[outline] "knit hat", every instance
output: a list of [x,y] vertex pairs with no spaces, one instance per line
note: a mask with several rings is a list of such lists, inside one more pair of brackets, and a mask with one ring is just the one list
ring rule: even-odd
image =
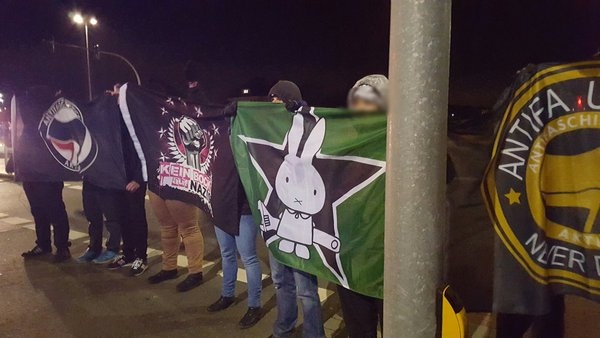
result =
[[378,74],[372,74],[364,77],[357,81],[353,87],[350,90],[348,94],[348,107],[355,99],[360,99],[374,103],[382,110],[387,110],[388,86],[388,80],[386,76]]
[[294,83],[290,81],[282,80],[274,85],[270,90],[268,95],[270,100],[271,98],[276,97],[285,102],[290,101],[302,101],[302,96],[299,87]]

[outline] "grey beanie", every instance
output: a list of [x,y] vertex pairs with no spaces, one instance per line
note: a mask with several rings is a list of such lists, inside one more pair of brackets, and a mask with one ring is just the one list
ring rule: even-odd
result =
[[388,94],[388,84],[389,80],[386,76],[379,74],[372,74],[364,77],[357,81],[353,87],[349,90],[347,101],[349,107],[353,100],[359,98],[377,104],[383,111],[387,110]]

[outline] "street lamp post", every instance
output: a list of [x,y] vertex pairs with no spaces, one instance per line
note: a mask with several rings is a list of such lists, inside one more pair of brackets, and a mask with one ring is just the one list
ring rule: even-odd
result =
[[87,72],[87,76],[88,94],[89,100],[92,100],[92,93],[91,74],[90,59],[89,40],[88,25],[96,26],[98,22],[96,18],[92,16],[93,17],[85,17],[79,13],[75,13],[72,18],[73,22],[79,25],[84,25],[85,40],[86,58]]
[[424,338],[436,337],[437,324],[436,311],[437,289],[442,286],[443,274],[444,241],[446,232],[445,203],[445,189],[447,110],[448,95],[451,0],[391,0],[389,73],[390,109],[388,113],[385,212],[384,329],[383,337],[399,337]]

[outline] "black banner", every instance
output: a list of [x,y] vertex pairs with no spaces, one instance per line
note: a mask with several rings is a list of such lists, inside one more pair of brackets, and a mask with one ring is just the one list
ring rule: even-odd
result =
[[83,174],[88,181],[98,186],[109,189],[123,189],[127,183],[126,179],[121,142],[121,118],[116,98],[109,96],[103,96],[87,104],[81,104],[64,97],[57,97],[50,90],[39,87],[29,90],[25,96],[16,98],[16,121],[13,121],[13,132],[17,133],[17,142],[14,155],[16,179],[20,181],[79,181]]
[[124,120],[128,128],[144,169],[144,174],[148,181],[149,190],[164,199],[182,201],[199,207],[213,218],[216,226],[233,235],[238,235],[239,214],[238,209],[239,177],[235,168],[229,141],[230,127],[230,118],[223,115],[224,107],[210,106],[201,106],[197,103],[184,101],[180,98],[163,96],[128,83],[121,88],[119,101]]
[[572,64],[531,66],[523,70],[510,92],[498,106],[505,114],[498,132],[491,160],[482,186],[485,199],[499,240],[496,246],[494,293],[494,311],[540,315],[549,310],[551,296],[557,294],[577,294],[596,301],[600,299],[600,61],[591,61]]

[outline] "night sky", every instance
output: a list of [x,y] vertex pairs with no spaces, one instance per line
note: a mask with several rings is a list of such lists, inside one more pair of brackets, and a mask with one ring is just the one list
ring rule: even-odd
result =
[[[144,84],[174,94],[183,91],[185,63],[191,59],[201,76],[201,85],[213,101],[220,102],[239,93],[241,88],[249,87],[258,95],[264,95],[270,86],[280,78],[298,82],[308,103],[329,106],[344,105],[347,91],[359,77],[373,73],[387,74],[388,62],[389,0],[344,1],[308,1],[298,0],[276,1],[122,1],[99,1],[0,0],[0,91],[18,91],[35,84],[49,84],[62,87],[71,97],[85,98],[86,92],[84,52],[57,47],[54,53],[42,40],[54,38],[58,42],[83,45],[83,29],[71,23],[68,14],[75,10],[97,16],[99,25],[90,29],[90,44],[100,44],[101,49],[120,53],[132,61],[140,72]],[[504,86],[509,85],[516,70],[529,63],[558,62],[588,59],[600,48],[600,0],[453,0],[450,103],[486,107],[492,105]],[[120,61],[103,56],[100,60],[92,59],[94,92],[99,93],[114,83],[133,80],[132,72]]]

